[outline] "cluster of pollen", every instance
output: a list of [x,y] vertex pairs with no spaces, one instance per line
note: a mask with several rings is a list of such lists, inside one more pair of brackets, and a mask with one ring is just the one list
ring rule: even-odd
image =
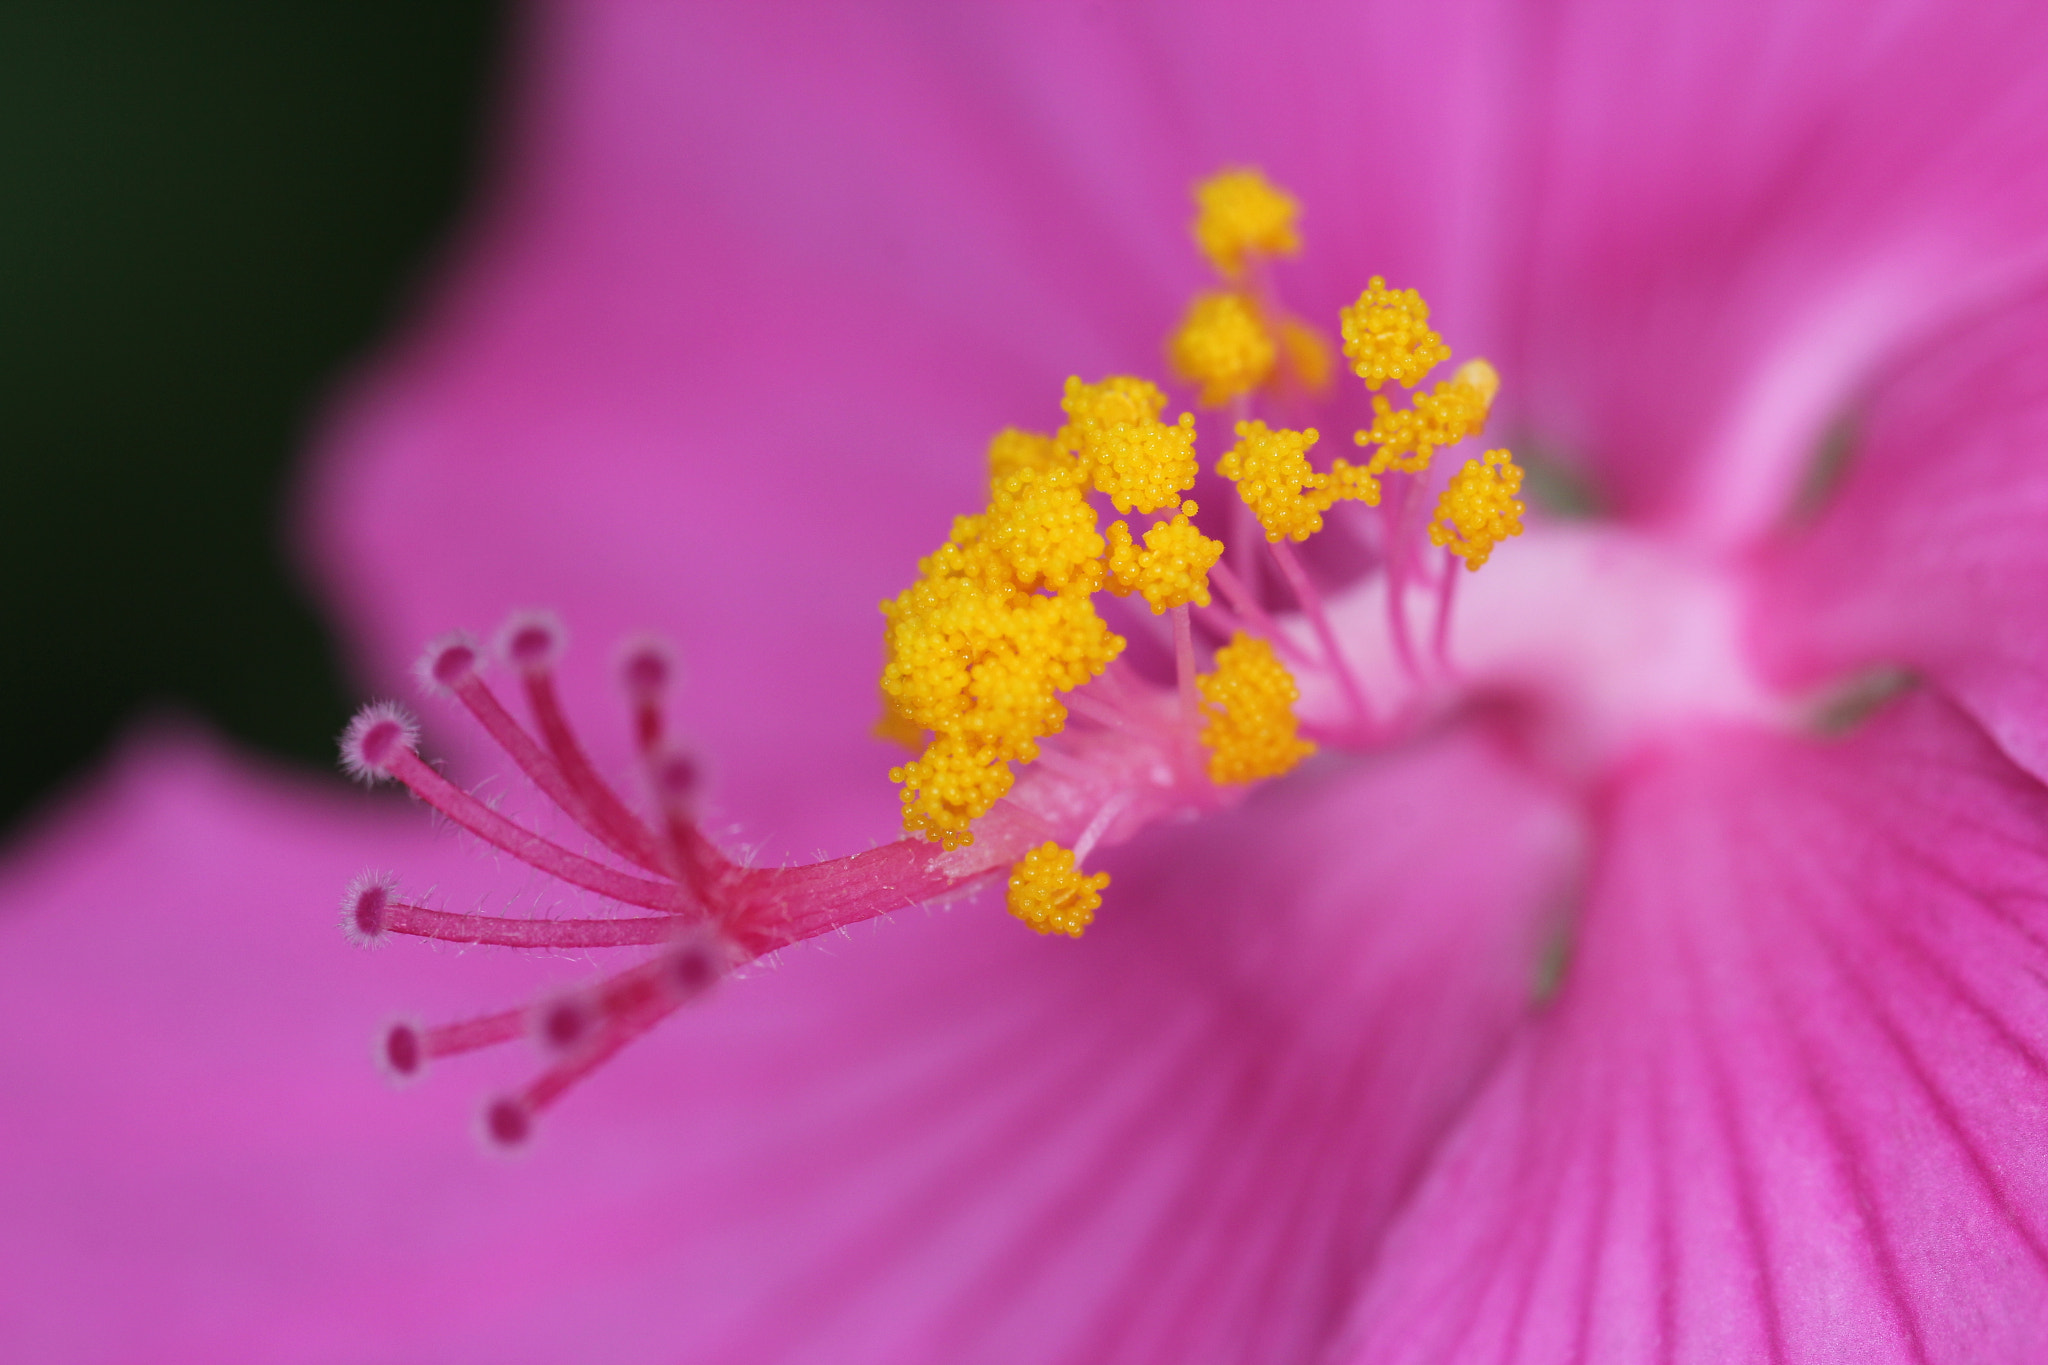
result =
[[1041,934],[1063,934],[1079,938],[1102,903],[1100,893],[1110,882],[1109,873],[1084,874],[1077,869],[1074,851],[1049,841],[1031,850],[1013,866],[1006,891],[1009,912]]
[[[948,541],[920,562],[918,580],[888,603],[881,734],[922,750],[889,774],[901,787],[904,829],[953,849],[974,841],[972,825],[1013,789],[1017,766],[1040,758],[1040,741],[1063,732],[1069,715],[1061,695],[1102,676],[1126,645],[1097,615],[1093,594],[1140,595],[1154,613],[1172,612],[1187,729],[1207,752],[1207,777],[1224,786],[1284,775],[1316,747],[1296,732],[1297,685],[1266,640],[1241,632],[1215,654],[1215,672],[1197,675],[1187,609],[1211,606],[1210,583],[1225,547],[1196,528],[1197,504],[1183,499],[1198,478],[1193,415],[1165,421],[1166,395],[1148,380],[1118,374],[1090,384],[1070,377],[1060,400],[1065,422],[1053,435],[1006,429],[989,446],[990,500],[986,512],[957,518]],[[1287,567],[1284,545],[1316,535],[1339,500],[1380,504],[1384,474],[1424,474],[1435,452],[1481,431],[1500,383],[1495,370],[1477,359],[1400,408],[1377,392],[1388,380],[1413,391],[1449,353],[1420,294],[1377,277],[1341,315],[1344,356],[1373,393],[1373,423],[1355,438],[1370,454],[1319,472],[1309,458],[1321,434],[1238,420],[1235,445],[1217,463]],[[1231,170],[1198,184],[1194,235],[1226,284],[1195,299],[1168,345],[1168,360],[1207,405],[1241,404],[1283,368],[1313,390],[1334,368],[1330,345],[1271,298],[1251,262],[1299,250],[1297,203],[1253,170]],[[1504,452],[1467,465],[1443,496],[1428,535],[1476,569],[1500,539],[1520,532],[1519,474]],[[1010,908],[1043,932],[1079,933],[1099,902],[1098,881],[1074,872],[1072,854],[1049,842],[1015,866]],[[1098,530],[1097,493],[1124,518],[1150,517],[1150,525],[1119,519]]]
[[1390,469],[1411,473],[1426,471],[1435,448],[1456,444],[1482,429],[1499,386],[1498,372],[1485,360],[1473,360],[1460,367],[1450,380],[1437,384],[1430,393],[1417,396],[1409,409],[1395,410],[1384,397],[1374,397],[1375,420],[1370,428],[1355,435],[1357,444],[1378,446],[1366,472],[1376,475]]
[[1099,675],[1125,644],[1096,614],[1090,596],[1102,586],[1105,544],[1087,499],[1086,470],[1047,438],[1006,431],[991,446],[991,502],[985,514],[957,518],[948,542],[920,562],[918,582],[881,607],[887,620],[887,660],[881,681],[889,723],[895,732],[932,732],[919,758],[892,770],[891,779],[901,784],[905,829],[954,847],[973,842],[968,826],[1009,791],[1014,778],[1008,763],[1035,758],[1038,739],[1063,729],[1067,713],[1057,696]]
[[1185,414],[1173,425],[1160,420],[1166,396],[1151,382],[1126,376],[1113,376],[1093,385],[1069,377],[1061,403],[1069,422],[1059,432],[1058,442],[1092,472],[1095,488],[1109,498],[1119,513],[1150,512],[1179,505],[1179,493],[1193,486],[1197,472],[1193,414]]
[[1193,230],[1198,245],[1223,275],[1234,278],[1242,271],[1246,258],[1255,255],[1277,256],[1295,254],[1301,245],[1295,224],[1300,209],[1297,201],[1271,184],[1256,170],[1240,169],[1223,172],[1199,184],[1196,193],[1198,211]]
[[1209,407],[1221,407],[1265,384],[1274,372],[1278,349],[1254,302],[1240,293],[1216,292],[1198,296],[1168,346],[1168,361],[1180,377],[1199,386],[1199,402]]
[[1498,541],[1521,534],[1524,504],[1516,498],[1524,475],[1507,450],[1486,452],[1483,460],[1468,460],[1442,494],[1428,532],[1431,542],[1464,560],[1469,570],[1476,571],[1486,562]]
[[1109,529],[1109,589],[1120,596],[1140,592],[1155,614],[1186,604],[1210,605],[1208,575],[1224,551],[1223,543],[1202,534],[1188,519],[1200,509],[1191,499],[1170,521],[1157,522],[1144,533],[1142,550],[1137,548],[1126,522],[1115,521]]
[[1319,439],[1317,430],[1268,429],[1264,423],[1255,420],[1236,423],[1237,444],[1217,462],[1217,473],[1236,484],[1240,497],[1256,516],[1268,541],[1303,541],[1323,527],[1322,515],[1340,495],[1330,475],[1315,472],[1306,455]]
[[1357,301],[1340,311],[1343,350],[1355,372],[1373,392],[1390,379],[1408,388],[1451,354],[1441,337],[1428,327],[1429,308],[1415,289],[1389,290],[1383,278],[1375,275]]
[[[1391,470],[1412,475],[1426,472],[1436,449],[1463,441],[1483,428],[1499,386],[1498,372],[1484,360],[1472,360],[1403,409],[1376,393],[1373,398],[1374,420],[1369,429],[1355,433],[1355,442],[1375,449],[1363,464],[1336,459],[1327,475],[1313,470],[1305,455],[1318,436],[1313,432],[1270,430],[1257,422],[1238,424],[1239,445],[1218,463],[1218,472],[1237,483],[1240,496],[1256,515],[1269,541],[1302,540],[1322,528],[1322,514],[1340,499],[1378,506],[1382,497],[1381,476]],[[1428,307],[1416,290],[1389,290],[1377,275],[1357,303],[1343,310],[1344,347],[1358,374],[1375,390],[1388,378],[1412,388],[1450,351],[1427,325]]]
[[1268,642],[1238,631],[1230,644],[1216,651],[1216,671],[1196,679],[1209,719],[1198,739],[1210,752],[1208,768],[1211,780],[1220,785],[1244,783],[1281,776],[1316,750],[1314,744],[1297,736],[1293,706],[1299,696],[1297,685]]

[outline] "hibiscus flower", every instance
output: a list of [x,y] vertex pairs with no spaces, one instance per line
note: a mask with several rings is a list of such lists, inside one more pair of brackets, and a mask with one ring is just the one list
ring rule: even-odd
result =
[[[452,1020],[549,993],[590,968],[489,951],[351,953],[333,936],[333,893],[367,867],[450,912],[566,919],[603,911],[393,804],[272,775],[194,735],[150,731],[12,856],[0,894],[9,1048],[0,1118],[0,1338],[12,1358],[824,1360],[2031,1360],[2048,1348],[2048,834],[2042,343],[2048,26],[2029,10],[1715,5],[1681,17],[1630,6],[1095,10],[868,11],[796,22],[616,2],[536,14],[512,173],[428,316],[349,398],[318,456],[305,534],[373,681],[398,690],[423,640],[546,602],[578,633],[557,681],[601,772],[632,772],[631,733],[602,642],[659,627],[683,660],[667,723],[693,743],[706,828],[767,867],[891,839],[899,809],[872,726],[882,600],[990,489],[980,451],[1003,426],[1053,424],[1068,375],[1163,374],[1161,340],[1209,280],[1186,235],[1188,185],[1221,166],[1257,163],[1301,198],[1304,253],[1275,267],[1275,298],[1326,327],[1374,274],[1423,291],[1441,333],[1502,378],[1488,431],[1530,469],[1528,529],[1459,585],[1440,669],[1422,567],[1405,663],[1388,610],[1386,541],[1310,538],[1300,555],[1376,720],[1346,732],[1347,696],[1298,669],[1315,758],[1200,817],[1084,853],[1112,879],[1082,939],[1031,935],[991,897],[891,916],[712,989],[555,1105],[518,1162],[489,1161],[467,1134],[478,1095],[523,1081],[531,1049],[488,1050],[394,1095],[363,1055],[381,1010]],[[422,743],[471,787],[504,769],[444,707]],[[1322,639],[1266,569],[1258,597],[1309,660]],[[1357,387],[1325,409],[1324,450],[1372,418]],[[1204,465],[1229,442],[1205,415]]]

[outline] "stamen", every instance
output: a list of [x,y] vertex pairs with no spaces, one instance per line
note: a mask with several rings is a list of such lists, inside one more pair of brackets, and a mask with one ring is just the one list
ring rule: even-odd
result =
[[1520,518],[1526,506],[1514,496],[1522,485],[1523,473],[1506,450],[1487,451],[1482,460],[1468,460],[1440,497],[1434,522],[1427,528],[1431,542],[1464,560],[1469,571],[1475,571],[1488,561],[1493,547],[1502,539],[1520,535],[1523,529]]
[[1010,912],[1042,935],[1057,933],[1079,938],[1102,903],[1100,892],[1110,884],[1109,873],[1086,875],[1076,869],[1074,852],[1051,841],[1030,850],[1013,868],[1008,882],[1007,905]]
[[1354,434],[1357,445],[1378,445],[1365,474],[1374,475],[1390,469],[1417,475],[1428,468],[1434,448],[1456,444],[1482,429],[1499,386],[1497,371],[1482,359],[1462,365],[1451,380],[1438,384],[1431,393],[1417,396],[1411,408],[1395,411],[1383,396],[1372,399],[1376,417],[1370,429]]
[[1243,783],[1281,776],[1316,750],[1314,743],[1298,738],[1293,706],[1300,696],[1295,682],[1265,641],[1241,634],[1216,654],[1217,670],[1197,680],[1211,719],[1199,739],[1211,751],[1209,774],[1218,784]]
[[1309,663],[1309,657],[1288,635],[1282,632],[1253,594],[1224,562],[1220,562],[1210,569],[1210,579],[1230,603],[1230,610],[1251,627],[1250,632],[1268,640],[1282,653],[1298,663]]
[[1449,672],[1452,668],[1448,647],[1449,633],[1457,587],[1461,577],[1451,559],[1444,560],[1439,582],[1433,637],[1433,655],[1439,668]]
[[1197,670],[1189,611],[1184,605],[1175,607],[1171,613],[1177,690],[1180,704],[1181,760],[1183,768],[1191,773],[1200,769],[1195,736],[1201,720],[1201,710],[1197,696]]
[[1355,731],[1362,736],[1370,730],[1371,716],[1361,686],[1342,652],[1320,596],[1286,540],[1269,542],[1270,552],[1310,622],[1324,655],[1325,666],[1337,681],[1351,711]]
[[1171,520],[1155,522],[1143,535],[1144,550],[1137,550],[1127,523],[1120,520],[1110,526],[1108,538],[1109,590],[1120,597],[1139,592],[1156,615],[1192,603],[1209,606],[1208,575],[1223,554],[1223,543],[1203,535],[1189,519],[1200,511],[1198,504],[1188,500]]
[[1115,375],[1096,384],[1084,384],[1076,377],[1068,378],[1061,405],[1069,420],[1056,439],[1063,448],[1073,451],[1091,472],[1095,488],[1109,498],[1119,513],[1150,512],[1179,505],[1180,493],[1194,486],[1198,470],[1193,452],[1194,418],[1185,412],[1174,425],[1159,420],[1166,401],[1163,393],[1148,381]]
[[1340,495],[1332,489],[1332,476],[1314,472],[1306,454],[1320,439],[1317,431],[1270,430],[1260,421],[1240,421],[1234,429],[1239,442],[1217,462],[1217,472],[1236,484],[1241,500],[1254,513],[1269,542],[1285,538],[1300,542],[1323,528],[1323,515]]
[[1368,388],[1376,392],[1389,379],[1409,388],[1451,353],[1440,336],[1428,327],[1429,307],[1415,289],[1389,290],[1383,278],[1375,274],[1356,302],[1343,308],[1340,313],[1344,353]]
[[1278,349],[1254,302],[1238,292],[1218,292],[1198,296],[1168,347],[1168,361],[1178,376],[1200,386],[1199,403],[1219,408],[1265,384],[1273,375]]
[[1235,278],[1241,273],[1248,257],[1290,255],[1301,249],[1295,225],[1300,205],[1253,168],[1224,171],[1195,186],[1198,211],[1193,230],[1198,245],[1224,277]]

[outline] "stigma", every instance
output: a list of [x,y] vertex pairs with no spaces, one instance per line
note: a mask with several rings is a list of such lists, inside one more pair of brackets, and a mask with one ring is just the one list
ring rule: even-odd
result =
[[[1332,341],[1283,297],[1272,264],[1301,250],[1300,205],[1256,171],[1236,168],[1197,185],[1192,237],[1216,275],[1164,339],[1167,368],[1230,433],[1204,450],[1196,418],[1144,373],[1068,378],[1033,424],[996,431],[985,450],[986,501],[963,509],[881,610],[880,736],[911,751],[886,774],[896,786],[903,837],[857,855],[780,868],[749,867],[697,823],[703,772],[666,726],[674,656],[654,640],[628,642],[618,675],[646,800],[636,806],[599,772],[561,704],[554,675],[567,632],[547,614],[517,613],[488,648],[464,633],[430,643],[416,671],[426,693],[464,712],[581,836],[572,848],[452,783],[422,754],[412,714],[389,702],[365,708],[342,738],[343,766],[365,782],[397,781],[462,832],[614,911],[587,919],[520,918],[436,909],[386,873],[365,874],[343,896],[343,931],[365,947],[399,936],[527,949],[626,950],[638,956],[593,983],[490,1014],[431,1026],[400,1020],[379,1035],[378,1060],[395,1079],[413,1080],[439,1059],[525,1039],[542,1058],[527,1084],[486,1102],[479,1129],[497,1147],[527,1142],[540,1114],[640,1035],[768,956],[867,919],[1001,885],[1007,911],[1037,934],[1078,939],[1115,901],[1096,855],[1161,823],[1211,815],[1327,750],[1361,752],[1398,742],[1455,674],[1446,654],[1457,574],[1477,570],[1522,529],[1521,470],[1498,448],[1431,482],[1436,455],[1481,433],[1502,382],[1493,365],[1473,359],[1422,388],[1452,353],[1419,293],[1374,276],[1336,318],[1343,357],[1369,397],[1370,423],[1352,434],[1358,457],[1318,460],[1322,430],[1275,421],[1323,400],[1333,379]],[[1372,549],[1374,573],[1392,604],[1374,644],[1328,607],[1323,586],[1293,549],[1341,520]],[[1381,653],[1400,659],[1407,685],[1390,689],[1358,664]],[[1432,603],[1434,626],[1417,633],[1414,599]],[[1305,691],[1339,704],[1298,713]]]

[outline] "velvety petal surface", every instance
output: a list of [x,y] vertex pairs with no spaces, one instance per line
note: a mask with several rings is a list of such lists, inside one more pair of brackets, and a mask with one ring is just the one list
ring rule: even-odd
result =
[[1674,747],[1619,783],[1607,811],[1577,949],[1553,1014],[1525,1036],[1453,1135],[1386,1246],[1357,1310],[1347,1361],[2022,1362],[2048,1354],[2048,798],[1945,702],[1925,693],[1901,702],[1840,742],[1714,734]]
[[1557,7],[1502,6],[1497,21],[1504,127],[1497,215],[1510,224],[1501,266],[1503,336],[1484,340],[1496,349],[1523,449],[1579,465],[1608,505],[1714,547],[1738,543],[1772,526],[1794,496],[1828,429],[1878,369],[1924,346],[1959,313],[2038,277],[2048,262],[2048,183],[2035,170],[2048,155],[2048,15],[2030,3],[1783,4],[1770,0],[1679,6],[1581,0]]
[[[510,1163],[484,1155],[468,1132],[478,1098],[537,1065],[528,1047],[439,1063],[417,1087],[395,1094],[375,1075],[367,1042],[387,1009],[453,1018],[588,975],[589,966],[405,944],[366,954],[342,943],[331,910],[342,882],[366,865],[392,867],[454,908],[531,909],[536,891],[399,801],[385,805],[243,770],[190,739],[138,742],[108,781],[0,872],[0,1091],[0,1355],[12,1361],[234,1359],[368,1361],[1306,1361],[1334,1328],[1380,1227],[1527,1007],[1545,918],[1580,851],[1570,819],[1472,737],[1455,738],[1366,768],[1331,764],[1219,821],[1167,835],[1112,862],[1119,897],[1081,943],[1037,939],[988,902],[910,913],[733,982],[635,1047],[550,1114],[534,1151]],[[1468,856],[1474,822],[1487,829],[1491,857]]]
[[1929,354],[1885,377],[1856,427],[1844,432],[1839,477],[1816,490],[1816,511],[1807,523],[1792,528],[1759,566],[1756,635],[1767,662],[1792,684],[1840,686],[1876,669],[1909,669],[1931,677],[1981,720],[2012,758],[2040,777],[2048,777],[2048,450],[2048,298],[2038,293],[1954,327]]

